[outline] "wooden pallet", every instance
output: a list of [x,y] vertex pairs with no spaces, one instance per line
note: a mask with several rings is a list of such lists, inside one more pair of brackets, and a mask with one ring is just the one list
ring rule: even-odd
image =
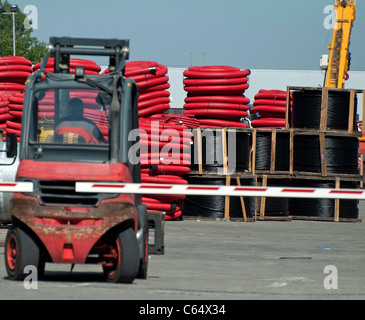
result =
[[[221,170],[223,175],[231,174],[234,172],[229,172],[228,155],[228,141],[227,137],[229,133],[234,132],[245,132],[251,134],[253,130],[250,128],[229,128],[223,127],[225,128],[211,128],[222,135],[222,153],[223,151],[222,157],[223,161]],[[197,127],[192,129],[197,132],[194,135],[195,139],[195,143],[197,147],[195,150],[197,150],[198,170],[197,170],[199,175],[208,174],[208,172],[203,169],[203,149],[202,133],[202,129],[211,129],[209,128],[203,128]],[[248,167],[251,167],[251,162],[250,162]],[[251,158],[249,155],[249,161],[251,161]]]
[[[226,196],[225,199],[225,203],[224,218],[228,220],[229,219],[230,219],[229,213],[230,207],[230,196]],[[247,222],[247,215],[245,206],[244,197],[242,196],[240,196],[241,209],[242,211],[243,221]],[[226,186],[230,186],[231,184],[231,175],[227,175],[226,178]],[[236,177],[236,180],[237,186],[241,186],[241,182],[239,177]]]
[[362,219],[356,218],[358,219],[352,218],[339,218],[337,221],[332,218],[326,217],[321,217],[303,216],[289,216],[290,219],[293,220],[315,221],[331,222],[335,221],[336,222],[340,222],[357,223],[362,222]]
[[[257,201],[257,197],[255,197],[255,201],[254,218],[255,222],[256,220],[265,221],[263,220],[270,221],[289,221],[292,219],[288,216],[265,216],[266,210],[266,197],[260,197],[260,208],[259,217],[257,217],[257,211],[258,213],[257,205],[258,207]],[[268,179],[284,179],[288,178],[289,180],[289,175],[270,175],[272,176],[264,175],[260,176],[256,175],[255,180],[255,186],[258,186],[258,182],[261,178],[261,186],[263,187],[267,187],[268,183]]]
[[[293,129],[293,137],[296,135],[304,135],[317,136],[319,140],[319,148],[321,163],[321,169],[320,173],[314,172],[294,171],[294,138],[290,140],[290,168],[289,170],[291,175],[298,175],[316,177],[338,177],[359,180],[363,177],[359,174],[333,173],[329,173],[327,170],[326,145],[325,146],[326,137],[349,137],[349,134],[345,132],[335,131],[324,131],[316,130],[318,131],[298,129]],[[357,137],[352,136],[353,138]]]
[[[289,129],[254,129],[252,135],[252,142],[251,155],[252,159],[250,161],[250,170],[254,175],[257,174],[290,174],[293,170],[292,171],[293,163],[293,130]],[[256,170],[257,144],[257,135],[260,133],[267,134],[271,134],[271,143],[270,166],[270,170]],[[290,157],[289,164],[290,164],[288,170],[286,171],[277,170],[276,167],[277,143],[277,137],[282,134],[289,134],[290,138],[289,139],[289,153]]]
[[[254,129],[252,135],[252,153],[250,163],[250,172],[254,175],[280,175],[282,178],[287,175],[290,177],[307,179],[314,178],[323,178],[325,179],[330,178],[334,179],[339,176],[341,180],[352,181],[362,181],[364,172],[363,167],[363,161],[361,161],[361,166],[359,174],[335,173],[331,173],[327,171],[326,149],[325,142],[327,137],[349,137],[348,132],[338,131],[329,131],[327,130],[322,132],[319,130],[291,129]],[[319,148],[321,163],[321,172],[316,172],[294,171],[294,137],[297,135],[303,135],[318,136],[320,146]],[[271,144],[270,167],[268,170],[257,170],[255,165],[256,161],[257,143],[257,133],[267,133],[271,134]],[[276,170],[277,137],[281,134],[289,134],[289,144],[288,148],[289,158],[289,167],[287,171]]]
[[[359,219],[341,218],[340,215],[340,200],[335,198],[334,209],[334,218],[325,217],[312,217],[308,216],[303,218],[303,220],[324,221],[330,221],[339,222],[343,221],[352,222],[350,221],[357,222],[359,221]],[[264,175],[260,176],[256,175],[255,181],[255,185],[258,186],[258,181],[260,178],[262,182],[261,186],[265,188],[268,184],[268,179],[302,179],[304,178],[317,181],[317,176],[308,177],[310,176],[297,176],[293,178],[293,176],[287,175],[271,175],[273,176]],[[272,216],[268,217],[265,216],[266,204],[266,198],[261,196],[260,208],[260,212],[258,220],[264,221],[265,220],[272,220],[276,219],[289,220],[300,220],[301,216],[294,216],[290,215],[286,217],[279,216],[275,217]],[[339,190],[342,181],[353,181],[355,180],[344,179],[339,178],[341,177],[335,177],[333,180],[330,176],[326,178],[323,178],[319,181],[335,181],[335,188]],[[257,217],[257,209],[255,204],[255,216],[254,220],[256,221]]]
[[[341,134],[339,133],[360,137],[365,133],[365,129],[363,125],[362,132],[354,130],[354,127],[356,123],[356,119],[354,117],[354,110],[355,106],[354,103],[356,94],[362,94],[363,98],[364,106],[365,104],[365,90],[353,89],[343,89],[320,87],[308,87],[288,86],[287,89],[286,114],[285,117],[285,129],[289,129],[291,127],[290,124],[291,111],[290,104],[290,96],[292,91],[321,91],[322,93],[321,107],[320,120],[320,127],[317,129],[312,129],[321,132],[327,132],[332,131]],[[347,130],[327,130],[328,95],[332,91],[350,92],[349,110],[348,125]],[[363,112],[362,119],[364,119],[365,111],[363,107]]]
[[[227,131],[233,129],[229,128],[217,129],[221,130],[223,137],[222,141],[223,159],[225,159],[223,166],[223,170],[221,174],[209,171],[203,169],[202,156],[202,137],[200,128],[195,128],[197,131],[198,156],[199,162],[198,170],[191,171],[188,175],[192,177],[217,178],[222,178],[226,180],[226,186],[231,185],[231,180],[236,179],[237,186],[241,184],[241,179],[252,179],[257,186],[258,179],[262,179],[262,186],[267,186],[267,179],[298,179],[320,181],[330,181],[335,182],[336,188],[340,188],[340,182],[344,181],[359,182],[361,188],[363,185],[364,178],[363,161],[361,161],[360,174],[336,174],[327,172],[325,141],[326,136],[355,137],[358,133],[352,132],[349,134],[348,130],[317,130],[295,129],[291,128],[283,129],[246,129],[238,128],[233,130],[251,133],[252,139],[249,161],[249,169],[243,172],[237,171],[233,173],[228,172],[227,155]],[[311,172],[302,172],[294,171],[294,136],[297,135],[318,135],[320,143],[321,169],[321,173]],[[256,148],[256,138],[258,132],[268,132],[271,136],[270,170],[256,170],[255,166]],[[285,171],[280,171],[276,169],[276,155],[277,137],[281,134],[289,134],[289,170]],[[243,221],[254,221],[258,220],[273,221],[289,221],[293,220],[293,216],[265,216],[266,199],[261,197],[260,213],[258,218],[256,207],[252,219],[248,217],[244,204],[245,202],[241,196],[242,216]],[[333,219],[326,218],[326,221],[348,221],[339,217],[339,199],[335,200],[335,210]],[[225,199],[224,219],[231,219],[229,212],[230,208],[230,198],[228,195]],[[306,220],[324,220],[317,217],[307,217]],[[296,220],[301,217],[295,217]],[[361,155],[362,159],[365,155]]]

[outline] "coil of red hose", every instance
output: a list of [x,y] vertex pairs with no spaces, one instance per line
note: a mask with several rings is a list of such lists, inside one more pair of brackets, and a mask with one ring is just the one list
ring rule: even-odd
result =
[[[254,115],[256,114],[259,117],[251,122],[252,127],[259,128],[285,128],[285,120],[287,104],[287,92],[283,90],[279,90],[273,89],[269,90],[265,89],[261,89],[254,97],[253,107],[250,109],[250,113]],[[289,102],[291,105],[291,100]]]
[[24,57],[20,56],[4,56],[0,58],[0,103],[3,108],[0,113],[0,125],[2,129],[5,129],[3,137],[4,141],[6,138],[6,133],[11,132],[16,133],[18,142],[20,141],[21,118],[23,102],[23,92],[27,78],[32,74],[32,62]]
[[[184,116],[193,116],[199,121],[199,125],[206,126],[223,127],[226,121],[237,123],[236,127],[243,127],[241,119],[248,116],[248,112],[250,100],[244,96],[244,92],[249,86],[248,81],[248,77],[251,73],[249,69],[243,70],[235,67],[224,65],[219,65],[215,66],[205,66],[197,67],[193,66],[184,71],[184,89],[187,93],[184,106]],[[201,120],[215,120],[211,121],[201,122]],[[231,127],[234,124],[229,123]]]
[[168,70],[166,66],[154,61],[132,61],[125,64],[125,77],[134,79],[137,85],[139,86],[140,94],[138,99],[139,117],[147,118],[155,114],[162,114],[170,109],[169,100],[170,94],[167,89],[169,89],[169,77],[167,76]]

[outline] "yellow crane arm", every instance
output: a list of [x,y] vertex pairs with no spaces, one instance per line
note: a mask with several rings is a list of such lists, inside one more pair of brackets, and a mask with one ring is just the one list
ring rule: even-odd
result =
[[351,56],[349,49],[352,27],[356,16],[355,11],[356,0],[353,1],[349,0],[335,0],[335,21],[331,45],[328,48],[330,52],[328,68],[326,76],[325,87],[336,88],[344,88],[344,84],[349,68]]

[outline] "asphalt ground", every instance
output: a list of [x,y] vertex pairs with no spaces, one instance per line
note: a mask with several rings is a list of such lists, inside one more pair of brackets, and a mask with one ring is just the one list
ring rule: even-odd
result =
[[[165,223],[165,255],[150,255],[148,280],[135,280],[133,284],[111,284],[104,281],[101,267],[94,265],[77,265],[70,273],[70,265],[46,264],[45,279],[36,283],[38,287],[27,289],[23,281],[12,281],[7,278],[4,261],[4,250],[3,243],[7,229],[0,227],[0,300],[42,300],[46,299],[57,300],[101,299],[116,300],[146,300],[150,301],[173,300],[297,300],[361,300],[365,298],[365,223],[330,222],[316,221],[260,221],[252,222],[186,220]],[[365,204],[363,200],[360,204],[360,219],[365,220]]]

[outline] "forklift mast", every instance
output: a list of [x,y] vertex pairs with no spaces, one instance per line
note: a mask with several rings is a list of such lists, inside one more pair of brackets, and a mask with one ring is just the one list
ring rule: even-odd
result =
[[[21,158],[28,158],[42,155],[42,153],[32,152],[31,147],[26,142],[30,140],[34,142],[33,146],[41,142],[42,132],[38,138],[34,136],[34,129],[38,131],[44,129],[39,119],[44,115],[43,109],[47,112],[54,112],[54,123],[55,127],[62,117],[66,117],[70,111],[67,104],[71,97],[95,96],[95,100],[104,114],[107,119],[103,119],[98,115],[98,122],[108,122],[109,130],[110,159],[107,160],[113,163],[128,163],[128,152],[129,144],[127,140],[128,134],[131,130],[138,127],[138,109],[137,105],[138,89],[133,80],[124,78],[124,70],[125,62],[129,55],[129,41],[112,39],[92,39],[59,37],[51,37],[46,57],[42,60],[41,67],[28,80],[24,100],[24,107],[21,142],[23,141],[20,154]],[[86,75],[83,66],[75,67],[75,74],[70,74],[70,55],[96,55],[109,57],[109,68],[112,72],[108,75]],[[46,72],[45,67],[50,56],[54,56],[54,73]],[[43,123],[49,130],[50,124],[44,116]],[[61,150],[71,146],[63,144]],[[53,151],[57,154],[57,147],[53,147]],[[55,100],[51,102],[53,109],[50,104],[50,98]],[[46,149],[43,145],[42,149]]]
[[64,72],[69,74],[70,64],[70,55],[104,56],[109,56],[109,69],[111,72],[116,71],[116,67],[120,67],[120,71],[124,72],[124,65],[119,65],[129,58],[129,40],[107,39],[89,39],[81,38],[59,37],[50,37],[50,44],[51,50],[55,58],[55,72],[58,73]]

